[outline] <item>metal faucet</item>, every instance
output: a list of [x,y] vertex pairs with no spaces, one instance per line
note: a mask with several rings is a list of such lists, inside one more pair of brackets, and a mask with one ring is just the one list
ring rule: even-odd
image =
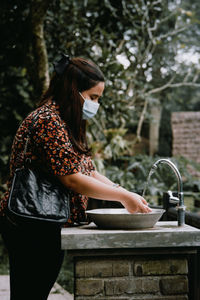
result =
[[169,202],[175,204],[177,204],[177,214],[178,226],[184,226],[185,222],[185,209],[186,207],[184,205],[183,186],[182,179],[179,171],[175,165],[176,164],[172,163],[169,159],[160,159],[154,163],[150,171],[149,176],[149,180],[150,178],[150,177],[158,167],[159,164],[166,164],[171,167],[171,168],[174,172],[177,178],[178,184],[178,197],[173,196],[172,192],[170,191],[168,191],[169,198]]

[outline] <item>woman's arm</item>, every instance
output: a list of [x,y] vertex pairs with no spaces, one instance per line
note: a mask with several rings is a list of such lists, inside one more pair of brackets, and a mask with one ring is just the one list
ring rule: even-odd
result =
[[105,183],[106,184],[114,186],[113,185],[115,184],[105,176],[101,174],[97,171],[93,171],[91,175],[92,175],[92,177],[100,181],[101,182]]
[[60,181],[67,187],[78,193],[97,199],[115,201],[121,202],[121,203],[130,213],[137,212],[149,212],[152,210],[147,206],[147,202],[139,195],[128,191],[122,188],[117,188],[100,181],[91,176],[89,176],[79,173],[74,174],[70,175],[59,176]]

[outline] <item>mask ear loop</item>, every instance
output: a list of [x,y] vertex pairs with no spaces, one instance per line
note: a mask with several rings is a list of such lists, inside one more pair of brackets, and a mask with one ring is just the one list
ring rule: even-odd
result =
[[80,91],[79,93],[80,95],[85,102],[85,99],[81,93]]

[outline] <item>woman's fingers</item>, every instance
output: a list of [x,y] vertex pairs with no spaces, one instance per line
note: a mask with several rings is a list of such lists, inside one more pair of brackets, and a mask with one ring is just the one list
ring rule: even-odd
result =
[[144,205],[143,212],[148,213],[152,211],[153,210],[146,205]]
[[140,212],[142,212],[147,213],[152,211],[151,208],[148,207],[148,203],[147,202],[142,196],[138,195],[137,195],[139,199],[137,200],[140,200],[139,211]]
[[140,197],[140,203],[138,212],[147,213],[151,212],[152,210],[152,209],[148,207],[148,204],[146,200],[142,197]]
[[144,213],[148,213],[152,211],[151,208],[148,207],[148,205],[144,205],[141,201],[140,205],[138,205],[138,209],[137,212]]
[[143,204],[148,206],[148,204],[146,200],[142,197],[141,198],[141,202],[142,200]]

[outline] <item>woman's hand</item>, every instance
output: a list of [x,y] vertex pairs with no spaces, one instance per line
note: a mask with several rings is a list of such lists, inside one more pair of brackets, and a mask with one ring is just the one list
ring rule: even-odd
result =
[[[121,204],[131,213],[138,212],[147,213],[152,211],[148,206],[148,204],[144,198],[139,195],[135,193],[130,192],[121,187],[116,188],[123,193],[121,197],[122,200],[120,200]],[[96,171],[94,171],[92,175],[95,178],[100,181],[112,186],[115,184],[106,177]]]
[[148,206],[148,205],[145,199],[141,196],[135,193],[129,192],[126,196],[121,202],[124,207],[129,211],[127,212],[133,213],[138,212],[143,213],[147,213],[152,211]]

